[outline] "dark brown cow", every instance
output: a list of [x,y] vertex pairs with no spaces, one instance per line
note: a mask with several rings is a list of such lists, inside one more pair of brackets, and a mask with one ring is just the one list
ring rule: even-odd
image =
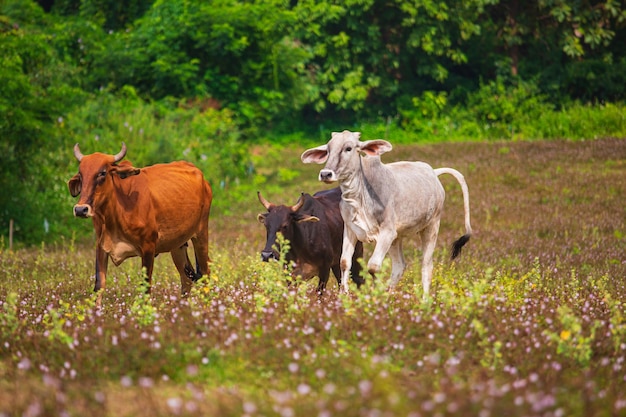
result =
[[[123,142],[121,151],[115,155],[97,153],[83,156],[77,143],[74,147],[74,154],[79,162],[79,172],[67,182],[71,195],[75,197],[80,194],[80,199],[73,209],[75,217],[92,218],[97,238],[95,286],[94,291],[104,290],[109,256],[116,267],[129,257],[140,256],[147,275],[148,292],[150,288],[155,256],[160,253],[170,252],[181,278],[181,291],[184,296],[190,290],[192,281],[209,274],[208,239],[208,220],[212,198],[212,189],[199,169],[190,163],[181,161],[150,166],[139,169],[123,159],[127,150]],[[192,240],[196,258],[197,272],[191,264],[187,254],[187,241]]]
[[[305,279],[309,279],[315,276],[319,276],[318,293],[323,293],[329,278],[331,268],[339,283],[340,273],[340,258],[342,249],[343,223],[339,207],[341,199],[341,191],[338,187],[330,190],[320,191],[313,196],[303,193],[294,206],[276,205],[267,201],[258,193],[259,201],[269,212],[258,215],[258,220],[265,225],[267,237],[265,247],[261,254],[262,260],[278,259],[279,255],[275,249],[278,245],[276,241],[278,231],[290,242],[290,249],[286,256],[286,261],[296,263],[295,275],[300,275]],[[354,252],[351,274],[351,278],[359,286],[364,282],[360,274],[361,266],[356,260],[362,256],[363,247],[360,241]]]

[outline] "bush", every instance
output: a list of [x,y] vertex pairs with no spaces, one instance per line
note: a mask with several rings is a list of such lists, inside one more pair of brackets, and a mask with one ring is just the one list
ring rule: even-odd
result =
[[543,114],[553,110],[553,106],[547,103],[544,96],[540,94],[539,90],[533,82],[518,80],[510,84],[505,83],[501,77],[482,85],[478,91],[469,95],[467,102],[467,112],[480,124],[484,137],[491,139],[512,138],[524,138],[526,126],[532,125],[535,120]]
[[559,109],[555,109],[539,91],[534,83],[520,80],[506,84],[501,78],[482,85],[480,89],[467,95],[466,103],[450,104],[445,93],[428,91],[401,106],[399,122],[402,132],[396,135],[395,141],[409,142],[426,141],[430,142],[464,140],[505,139],[523,140],[544,139],[583,139],[607,137],[626,137],[626,120],[624,103],[611,103],[591,105],[574,101],[566,103]]
[[610,63],[603,60],[590,60],[571,63],[567,68],[564,83],[562,90],[567,92],[567,96],[587,102],[598,103],[604,103],[608,101],[618,101],[626,96],[626,58],[621,58],[618,62]]
[[626,105],[618,103],[614,104],[592,105],[575,102],[558,111],[546,112],[539,115],[537,119],[525,126],[526,137],[534,139],[547,139],[562,138],[583,140],[584,139],[595,139],[605,137],[626,137]]

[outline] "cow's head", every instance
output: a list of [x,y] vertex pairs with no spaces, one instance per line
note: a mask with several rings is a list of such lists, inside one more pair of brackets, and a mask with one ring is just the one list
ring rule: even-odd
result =
[[362,154],[373,156],[380,155],[391,150],[392,148],[391,144],[384,140],[373,140],[362,142],[360,140],[360,132],[351,132],[346,130],[342,132],[333,132],[330,140],[327,144],[314,148],[306,150],[301,156],[302,163],[314,163],[321,164],[326,162],[326,166],[319,172],[319,180],[328,183],[345,180],[352,177],[360,168],[360,159]]
[[304,196],[302,194],[294,206],[276,205],[271,203],[262,197],[261,193],[257,191],[257,195],[260,202],[268,211],[267,213],[259,214],[257,218],[266,227],[266,244],[264,249],[262,250],[261,255],[263,261],[269,261],[269,259],[278,259],[279,255],[278,250],[280,250],[277,240],[277,234],[280,232],[284,238],[292,242],[294,238],[294,229],[297,224],[305,222],[317,222],[320,218],[299,212],[304,203]]
[[79,172],[68,181],[69,193],[74,197],[81,195],[79,201],[74,207],[74,215],[78,217],[94,217],[95,202],[102,193],[106,193],[106,189],[111,186],[112,177],[116,176],[122,179],[139,174],[140,169],[134,168],[129,162],[125,161],[120,162],[124,157],[127,151],[126,146],[123,142],[121,151],[115,155],[111,155],[99,153],[95,153],[88,155],[83,155],[80,150],[78,143],[74,147],[74,155],[79,162]]

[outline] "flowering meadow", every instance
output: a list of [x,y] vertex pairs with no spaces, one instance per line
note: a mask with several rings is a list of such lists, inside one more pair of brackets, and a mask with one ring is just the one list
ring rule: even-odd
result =
[[[408,267],[398,287],[388,292],[389,263],[376,279],[366,276],[366,285],[341,295],[332,277],[324,296],[315,294],[316,280],[293,283],[277,262],[264,263],[258,258],[266,236],[255,215],[263,210],[254,192],[225,213],[215,209],[210,219],[212,274],[195,284],[189,298],[180,299],[178,275],[167,253],[156,258],[152,295],[145,295],[139,259],[130,259],[117,268],[111,265],[101,308],[95,308],[93,242],[66,241],[55,245],[9,251],[6,241],[0,241],[0,416],[408,416],[626,416],[626,141],[614,139],[583,141],[465,143],[399,146],[382,158],[386,162],[403,159],[424,160],[436,167],[451,166],[464,173],[469,186],[474,234],[458,261],[449,262],[449,245],[463,233],[462,194],[454,178],[441,177],[448,194],[436,254],[431,298],[424,299],[421,291],[419,239],[404,243]],[[315,180],[319,167],[299,164],[300,149],[255,149],[256,182],[247,187],[261,190],[272,203],[294,204],[301,191],[313,192],[326,187]]]

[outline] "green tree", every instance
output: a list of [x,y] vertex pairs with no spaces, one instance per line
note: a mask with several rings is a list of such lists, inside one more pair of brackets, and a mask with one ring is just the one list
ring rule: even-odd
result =
[[94,86],[108,86],[115,90],[127,85],[133,85],[144,98],[159,99],[170,97],[196,102],[204,106],[219,108],[225,107],[234,110],[242,122],[252,125],[264,125],[279,115],[299,110],[307,99],[304,65],[309,53],[289,37],[295,17],[282,0],[276,0],[244,3],[231,0],[220,0],[209,4],[185,0],[156,1],[148,12],[129,31],[112,34],[108,48],[97,53],[93,77]]
[[[52,216],[60,209],[59,199],[53,196],[64,186],[59,175],[58,164],[63,164],[63,159],[59,146],[59,134],[67,110],[83,96],[75,86],[68,84],[67,80],[72,80],[73,68],[60,61],[52,44],[52,36],[44,31],[32,28],[46,24],[46,18],[40,8],[33,2],[4,2],[0,12],[0,120],[0,187],[2,194],[0,201],[0,225],[3,235],[8,228],[10,219],[14,219],[17,231],[16,240],[30,243],[40,241],[46,232],[55,233],[63,229],[61,224],[52,220]],[[37,26],[28,26],[36,21]]]
[[492,0],[449,1],[409,1],[353,0],[342,2],[321,2],[307,0],[298,2],[297,10],[300,21],[296,37],[311,48],[316,57],[307,65],[314,76],[315,87],[319,94],[312,107],[317,113],[326,110],[325,115],[348,111],[363,116],[380,114],[395,115],[399,100],[408,100],[428,89],[440,89],[448,78],[451,68],[468,61],[463,47],[472,37],[480,32],[480,27],[475,23]]
[[[626,52],[624,45],[624,30],[626,26],[626,8],[620,0],[534,0],[530,1],[512,0],[501,0],[488,7],[488,13],[478,22],[483,29],[481,43],[487,48],[477,48],[473,57],[480,62],[482,57],[497,62],[514,76],[519,75],[527,79],[542,77],[545,88],[563,80],[562,74],[569,72],[569,67],[575,67],[586,61],[601,61],[604,68],[616,65],[623,69],[620,59]],[[557,89],[564,87],[560,83]]]
[[101,27],[107,31],[115,31],[122,30],[132,25],[134,21],[143,15],[151,6],[154,0],[48,0],[50,1],[40,0],[39,2],[54,13],[63,16],[73,16],[80,17],[86,20],[94,21],[98,21]]

